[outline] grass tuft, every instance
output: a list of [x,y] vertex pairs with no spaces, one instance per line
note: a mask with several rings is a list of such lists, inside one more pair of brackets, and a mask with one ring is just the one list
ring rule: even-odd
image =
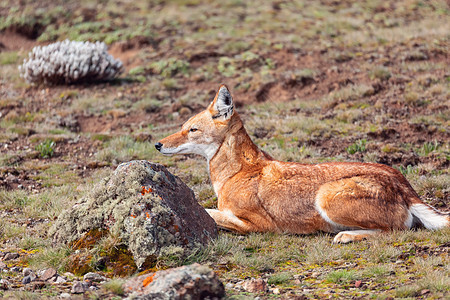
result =
[[56,145],[56,144],[54,141],[47,139],[36,146],[36,151],[38,151],[41,157],[44,158],[48,158],[52,157],[54,153],[54,149]]
[[357,278],[356,273],[354,270],[348,270],[342,269],[344,270],[340,270],[334,271],[330,273],[326,276],[326,281],[332,283],[347,283],[356,279]]
[[294,279],[293,274],[290,272],[280,272],[282,273],[277,273],[268,278],[268,284],[273,284],[278,285],[286,283]]
[[348,147],[347,147],[346,151],[350,154],[354,154],[358,152],[364,152],[366,151],[366,147],[367,141],[366,139],[361,139],[352,144]]
[[120,279],[113,279],[107,282],[102,285],[105,289],[117,295],[122,296],[125,294],[124,287],[123,289],[124,280]]

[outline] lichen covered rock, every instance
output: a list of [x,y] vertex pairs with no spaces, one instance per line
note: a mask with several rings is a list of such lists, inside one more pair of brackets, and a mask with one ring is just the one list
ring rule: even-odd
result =
[[143,161],[133,161],[119,165],[110,177],[104,179],[94,187],[91,193],[81,199],[70,209],[63,211],[48,233],[53,237],[54,243],[66,243],[78,248],[84,244],[93,244],[85,236],[97,231],[119,237],[121,241],[131,252],[138,268],[148,267],[156,262],[161,257],[173,256],[182,257],[189,254],[192,250],[207,244],[211,240],[217,236],[217,229],[214,221],[197,202],[193,192],[180,179],[169,172],[161,165]]
[[19,68],[21,76],[30,83],[50,83],[59,84],[64,83],[87,82],[112,79],[119,75],[123,70],[122,62],[113,58],[107,51],[107,47],[104,43],[100,42],[93,43],[89,42],[66,41],[58,42],[45,46],[38,46],[33,48],[28,57]]
[[225,296],[225,290],[223,285],[216,274],[212,270],[205,266],[196,263],[188,266],[184,266],[135,277],[127,281],[124,286],[124,289],[131,299],[197,299],[220,299]]

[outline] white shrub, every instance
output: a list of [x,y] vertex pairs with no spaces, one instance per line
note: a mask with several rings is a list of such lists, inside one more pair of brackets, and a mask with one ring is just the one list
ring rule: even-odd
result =
[[19,66],[19,70],[22,77],[31,83],[56,83],[54,84],[81,82],[87,82],[112,79],[120,74],[123,70],[122,62],[113,58],[107,51],[107,46],[102,42],[90,43],[92,42],[81,42],[65,40],[66,41],[58,42],[45,46],[35,46],[29,54],[29,58],[24,60],[23,66]]

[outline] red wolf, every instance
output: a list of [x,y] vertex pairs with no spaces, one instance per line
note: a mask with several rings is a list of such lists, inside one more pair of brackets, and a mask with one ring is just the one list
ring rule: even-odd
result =
[[449,226],[450,218],[421,201],[416,193],[403,175],[398,171],[386,165],[372,163],[338,162],[315,164],[305,164],[278,161],[259,149],[251,140],[245,129],[239,114],[235,111],[231,94],[225,85],[221,85],[214,99],[207,109],[189,119],[180,130],[155,144],[156,149],[166,155],[195,153],[204,156],[208,163],[210,178],[218,199],[218,209],[206,209],[219,227],[241,233],[258,232],[281,232],[299,234],[307,234],[319,231],[338,233],[333,242],[342,243],[361,240],[376,233],[395,229],[408,229],[415,226],[422,226],[429,229],[437,229]]

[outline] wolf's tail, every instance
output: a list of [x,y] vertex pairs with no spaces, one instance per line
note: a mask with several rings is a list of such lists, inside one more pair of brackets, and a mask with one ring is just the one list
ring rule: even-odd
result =
[[423,203],[415,203],[410,206],[409,210],[413,217],[413,224],[422,224],[425,228],[433,230],[439,229],[450,226],[450,219],[449,215],[438,211],[432,207],[427,205]]

